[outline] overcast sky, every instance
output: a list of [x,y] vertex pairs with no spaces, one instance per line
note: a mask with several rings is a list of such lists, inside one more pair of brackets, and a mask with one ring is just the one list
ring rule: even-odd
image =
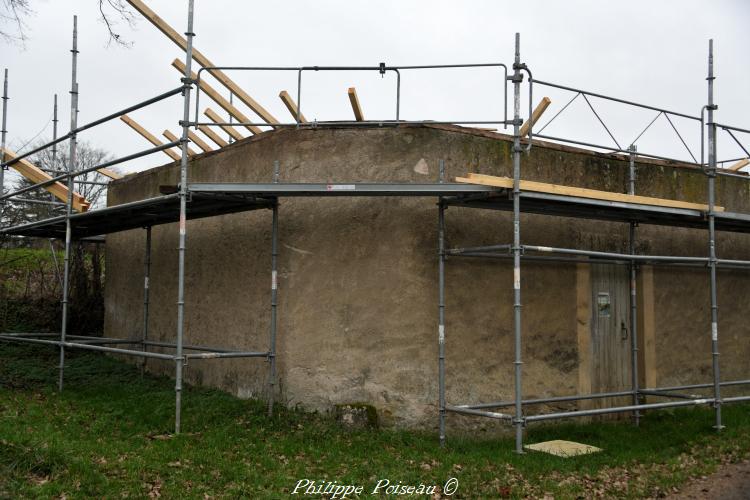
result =
[[[696,115],[705,103],[708,39],[715,39],[717,121],[750,129],[750,35],[750,2],[740,0],[706,1],[478,1],[407,0],[355,1],[349,0],[279,1],[195,0],[195,45],[217,65],[377,65],[380,61],[391,65],[497,62],[512,63],[514,32],[520,32],[522,60],[528,64],[536,78]],[[29,39],[24,46],[0,44],[0,68],[10,69],[8,124],[10,146],[18,151],[34,136],[50,138],[53,93],[59,93],[61,131],[67,131],[69,123],[71,16],[79,15],[79,45],[80,125],[179,85],[179,74],[169,65],[175,57],[184,58],[183,52],[140,16],[134,30],[122,24],[116,27],[133,45],[128,49],[107,44],[107,31],[99,19],[96,0],[32,0],[35,14],[27,20]],[[496,69],[404,72],[402,84],[402,119],[491,120],[502,119],[502,78]],[[393,119],[395,106],[395,82],[392,76],[382,78],[376,73],[319,73],[306,75],[303,87],[303,112],[309,120],[353,119],[345,90],[356,85],[366,119]],[[277,95],[283,88],[296,96],[296,76],[291,73],[265,74],[231,73],[232,78],[282,122],[292,120]],[[544,133],[603,144],[613,144],[580,97]],[[648,112],[594,100],[590,100],[624,148],[656,114]],[[149,144],[118,120],[86,133],[80,137],[119,156],[147,148]],[[182,105],[177,97],[136,113],[131,116],[159,137],[166,127],[177,134]],[[691,158],[662,116],[638,143],[639,150],[687,159]],[[148,5],[181,33],[186,29],[187,0],[147,0]],[[535,101],[545,95],[553,99],[542,125],[575,94],[540,87],[535,89]],[[700,128],[691,121],[673,121],[698,156]],[[127,165],[123,170],[132,171],[167,162],[162,153]],[[719,158],[744,156],[729,138],[720,138]],[[740,138],[750,150],[750,134]]]

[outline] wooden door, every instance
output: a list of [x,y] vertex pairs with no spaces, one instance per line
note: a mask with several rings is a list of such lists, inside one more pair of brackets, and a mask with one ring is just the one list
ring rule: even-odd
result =
[[[630,355],[629,286],[629,268],[623,265],[607,264],[591,264],[592,315],[591,322],[591,376],[592,392],[596,393],[627,390],[630,386]],[[606,404],[611,404],[612,400],[607,400]]]

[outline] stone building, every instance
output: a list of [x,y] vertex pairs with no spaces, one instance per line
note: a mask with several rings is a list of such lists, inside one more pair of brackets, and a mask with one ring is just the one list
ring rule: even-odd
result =
[[[384,425],[433,428],[438,414],[438,218],[435,197],[293,197],[279,200],[278,399],[288,405],[328,412],[335,404],[361,402],[373,405]],[[511,177],[511,136],[454,126],[423,125],[391,127],[328,127],[272,130],[210,153],[193,156],[189,169],[190,182],[272,182],[274,160],[279,162],[281,182],[438,182],[438,161],[445,160],[447,181],[470,172]],[[540,397],[630,389],[629,267],[616,263],[523,259],[523,397]],[[259,210],[188,221],[185,343],[267,350],[270,312],[271,212]],[[508,400],[513,394],[512,260],[450,257],[446,265],[446,344],[447,400],[452,403]],[[706,266],[642,265],[637,270],[640,387],[709,382],[711,378],[709,275]],[[522,179],[622,193],[627,192],[628,158],[537,141],[521,161]],[[139,338],[142,329],[144,230],[108,234],[105,336]],[[628,253],[629,223],[590,219],[523,213],[520,233],[523,244]],[[750,292],[746,271],[720,268],[718,304],[722,379],[746,378],[750,327],[737,301]],[[149,338],[173,341],[176,328],[177,224],[153,226]],[[207,362],[192,359],[184,371],[188,383],[219,387],[241,397],[265,397],[268,368],[264,359],[230,359]],[[706,204],[706,175],[692,166],[640,158],[637,163],[637,194]],[[511,216],[505,211],[450,207],[446,212],[448,248],[512,242]],[[707,229],[639,224],[636,253],[656,255],[707,256]],[[158,195],[161,187],[178,183],[179,165],[172,163],[109,183],[108,204],[113,205]],[[750,182],[722,177],[717,180],[718,204],[733,212],[750,212]],[[750,238],[743,233],[719,231],[717,242],[720,258],[743,259],[750,253]],[[172,375],[173,363],[149,359],[147,369]]]

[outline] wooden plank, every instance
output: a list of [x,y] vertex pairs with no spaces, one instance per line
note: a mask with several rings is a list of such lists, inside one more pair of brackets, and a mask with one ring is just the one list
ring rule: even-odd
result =
[[[211,74],[223,85],[237,96],[240,100],[257,114],[265,121],[271,124],[280,123],[272,115],[224,73],[220,70],[210,70]],[[127,0],[130,5],[134,8],[174,43],[180,47],[184,52],[187,48],[187,40],[140,0]],[[203,67],[211,67],[216,66],[193,45],[192,52],[194,60]]]
[[[280,98],[293,117],[296,122],[298,109],[296,104],[286,90],[282,90],[279,94]],[[306,123],[307,121],[303,114],[300,114],[299,119],[301,123]]]
[[[153,135],[127,115],[121,115],[120,119],[148,141],[155,146],[161,146],[164,144]],[[170,149],[161,150],[175,161],[180,161],[181,156]]]
[[[210,108],[205,108],[204,113],[209,119],[215,123],[225,123],[227,120],[218,115],[215,111]],[[244,139],[244,138],[234,127],[230,126],[220,126],[223,130],[227,132],[231,137],[238,141]]]
[[106,168],[102,168],[97,170],[99,173],[109,178],[114,180],[123,178],[121,177],[123,176],[119,174],[113,170]]
[[[200,89],[228,113],[240,122],[248,123],[254,121],[238,109],[211,86],[206,81],[202,79],[199,84]],[[177,58],[172,62],[172,66],[178,70],[183,75],[185,71],[185,64]],[[262,130],[256,126],[248,125],[244,126],[253,134],[258,134],[262,132]],[[190,77],[197,81],[197,74],[193,72]]]
[[648,265],[640,265],[637,281],[638,330],[639,366],[639,386],[649,388],[658,387],[657,380],[655,317],[655,297],[653,267]]
[[199,125],[197,128],[220,148],[228,146],[228,142],[222,138],[212,130],[212,127],[204,125]]
[[743,159],[728,167],[727,168],[728,170],[733,171],[738,171],[749,164],[750,164],[750,159]]
[[198,146],[201,150],[205,152],[210,152],[214,150],[199,136],[195,133],[189,129],[188,134],[189,139]]
[[[591,288],[590,267],[589,263],[576,263],[576,326],[578,353],[578,394],[592,394],[592,369],[591,326],[590,321],[592,316],[591,305]],[[584,409],[591,408],[591,403],[587,401],[582,401],[580,408]]]
[[547,108],[551,104],[551,100],[545,96],[541,100],[533,111],[529,121],[528,119],[521,127],[520,130],[520,136],[523,137],[527,136],[530,128],[536,123]]
[[[162,134],[168,141],[173,142],[181,140],[174,134],[170,131],[168,130],[164,130]],[[189,156],[193,156],[197,154],[197,152],[188,146],[188,154]]]
[[356,91],[355,87],[350,87],[348,90],[348,95],[356,121],[364,121],[364,118],[362,110]]
[[[666,199],[616,193],[576,187],[521,180],[521,190],[584,198],[657,206],[704,211],[708,210],[708,205]],[[456,182],[477,184],[506,188],[513,188],[513,179],[506,177],[500,177],[470,173],[467,178],[456,177]],[[724,207],[716,206],[715,211],[724,211]]]
[[[52,177],[25,159],[21,160],[8,166],[33,183],[38,183],[50,180]],[[56,182],[43,188],[63,202],[67,203],[69,190],[66,185],[60,182]],[[83,196],[76,192],[73,192],[72,208],[79,212],[86,212],[91,205]],[[6,161],[14,160],[18,155],[14,152],[6,148],[5,150],[0,149],[0,152],[4,153]]]

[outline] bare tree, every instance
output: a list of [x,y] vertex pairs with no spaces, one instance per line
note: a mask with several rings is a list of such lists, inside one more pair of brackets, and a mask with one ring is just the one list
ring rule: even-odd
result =
[[[64,213],[64,206],[60,205],[36,204],[10,201],[0,206],[0,218],[4,226],[39,220]],[[110,179],[97,172],[89,172],[76,177],[73,190],[84,197],[90,204],[90,209],[98,208],[106,204],[106,182]],[[29,161],[53,177],[67,172],[68,164],[68,148],[62,146],[55,155],[50,148],[33,155]],[[78,142],[76,150],[76,159],[74,170],[79,171],[100,165],[112,159],[112,154],[95,147],[86,142]],[[44,189],[35,189],[22,195],[23,198],[46,202],[61,202]],[[33,183],[21,177],[10,191],[31,186]],[[66,181],[61,182],[67,185]]]
[[[0,0],[0,40],[10,43],[17,43],[24,45],[28,38],[27,34],[28,28],[27,21],[34,13],[32,6],[33,0]],[[114,43],[120,46],[129,47],[133,43],[123,39],[117,26],[123,23],[130,28],[134,27],[135,19],[133,12],[129,9],[125,0],[95,0],[98,2],[99,18],[106,28],[108,33],[108,45]]]

